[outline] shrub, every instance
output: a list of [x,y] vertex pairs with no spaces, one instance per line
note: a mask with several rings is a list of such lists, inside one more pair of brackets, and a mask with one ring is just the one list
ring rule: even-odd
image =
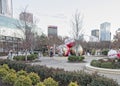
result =
[[116,62],[115,64],[114,62],[114,68],[116,69],[120,69],[120,62]]
[[[22,69],[27,71],[29,74],[29,72],[33,72],[37,73],[40,77],[41,80],[44,80],[46,78],[51,77],[58,82],[59,82],[59,86],[68,86],[71,81],[75,82],[76,81],[79,85],[84,86],[86,86],[92,82],[94,82],[92,81],[96,78],[100,78],[100,76],[94,77],[97,75],[91,75],[87,73],[86,73],[83,71],[72,72],[64,71],[63,69],[59,69],[49,68],[45,66],[41,66],[37,65],[38,66],[33,66],[26,64],[22,62],[18,62],[7,60],[0,60],[0,64],[8,64],[9,67],[15,69],[16,71],[21,70],[22,70]],[[116,86],[116,82],[114,81],[113,81],[111,86]],[[107,82],[105,83],[109,83],[109,79],[105,81]],[[96,83],[99,83],[100,82],[98,79]],[[15,86],[20,86],[18,85],[17,85]]]
[[101,62],[101,67],[104,68],[113,68],[113,66],[112,62],[103,62],[102,64]]
[[102,52],[103,55],[107,55],[109,50],[107,49],[103,49]]
[[39,84],[38,82],[36,86],[46,86],[42,83],[44,82],[39,82]]
[[71,81],[75,81],[79,83],[77,84],[80,84],[82,86],[88,86],[86,85],[92,81],[92,79],[91,75],[84,72],[85,71],[81,71],[79,72],[62,72],[56,73],[53,77],[55,80],[59,82],[59,86],[68,86],[68,85]]
[[97,67],[101,67],[101,62],[97,60],[92,60],[90,64],[93,66]]
[[73,62],[79,62],[83,61],[84,57],[85,56],[69,56],[68,59],[68,61]]
[[1,78],[5,77],[8,73],[8,71],[6,69],[2,68],[0,68],[0,78]]
[[11,68],[15,69],[16,71],[25,70],[28,65],[29,64],[25,64],[25,62],[19,62],[7,60],[0,59],[0,65],[6,64]]
[[17,75],[18,77],[22,75],[27,76],[27,72],[23,70],[21,70],[17,72]]
[[40,76],[39,78],[38,74],[32,72],[30,73],[29,73],[28,77],[32,80],[32,84],[35,85],[40,81]]
[[[34,60],[37,58],[37,54],[32,54],[27,56],[27,60],[31,60],[29,61]],[[19,61],[25,61],[25,56],[14,56],[14,58],[12,59]]]
[[34,59],[38,58],[37,54],[32,54],[27,56],[27,60],[36,60]]
[[25,61],[25,56],[14,56],[13,59],[19,61]]
[[14,84],[14,86],[32,86],[32,82],[30,78],[22,75],[18,77]]
[[90,84],[89,86],[120,86],[116,83],[118,82],[116,82],[111,79],[110,79],[103,77],[97,77],[99,78],[94,78]]
[[45,79],[43,83],[44,83],[45,86],[58,86],[58,81],[57,83],[54,79],[53,81],[53,78],[50,77],[50,78]]
[[9,69],[9,72],[11,73],[15,73],[17,72],[13,69]]
[[4,69],[9,70],[9,66],[7,64],[3,64],[2,67],[2,68],[6,68]]
[[16,74],[14,73],[9,73],[4,77],[3,78],[3,82],[6,83],[10,84],[14,84],[14,83],[17,78]]
[[[78,84],[75,82],[69,82],[71,83],[67,86],[78,86]],[[81,85],[79,85],[79,86],[80,86]]]
[[105,58],[104,59],[94,60],[92,60],[90,64],[93,66],[103,68],[116,69],[120,69],[120,61],[119,63],[117,59],[113,59]]

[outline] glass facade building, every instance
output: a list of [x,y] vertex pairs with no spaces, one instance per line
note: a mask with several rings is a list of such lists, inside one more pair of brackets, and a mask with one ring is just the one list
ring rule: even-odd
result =
[[111,31],[110,33],[111,24],[107,22],[105,22],[101,24],[100,27],[100,41],[111,41]]
[[14,50],[18,49],[18,45],[22,42],[21,41],[24,37],[23,31],[16,26],[18,26],[23,25],[21,21],[19,21],[19,20],[4,16],[0,15],[0,52],[7,52],[11,49],[15,49]]

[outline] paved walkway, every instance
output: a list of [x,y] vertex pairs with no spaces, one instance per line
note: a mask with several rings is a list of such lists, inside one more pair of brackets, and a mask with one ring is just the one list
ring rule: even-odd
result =
[[[67,71],[78,71],[83,70],[87,72],[91,73],[94,71],[90,71],[86,70],[85,66],[86,64],[92,62],[90,61],[94,59],[105,58],[103,57],[93,57],[89,56],[89,58],[87,55],[84,61],[86,62],[80,63],[71,63],[67,61],[67,57],[50,57],[52,58],[48,57],[42,57],[40,58],[41,62],[35,62],[32,64],[37,65],[46,65],[48,67],[58,68],[62,68]],[[118,74],[112,74],[98,73],[101,75],[105,76],[109,78],[113,78],[115,80],[120,84],[120,77],[119,79],[120,75]]]
[[0,56],[0,59],[7,59],[7,56]]

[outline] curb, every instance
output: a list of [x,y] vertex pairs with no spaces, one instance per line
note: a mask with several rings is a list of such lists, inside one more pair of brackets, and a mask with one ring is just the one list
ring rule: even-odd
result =
[[95,71],[100,73],[104,73],[109,74],[107,73],[112,74],[116,74],[120,75],[120,69],[108,69],[102,68],[94,67],[89,64],[86,64],[85,67],[87,70]]

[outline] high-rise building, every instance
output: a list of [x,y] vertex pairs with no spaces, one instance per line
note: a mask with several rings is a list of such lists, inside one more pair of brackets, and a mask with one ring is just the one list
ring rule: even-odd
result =
[[21,14],[20,12],[19,18],[20,20],[25,21],[31,23],[33,23],[33,14],[31,13],[26,12],[22,12]]
[[13,17],[13,11],[12,4],[12,0],[0,0],[0,14],[8,17]]
[[95,29],[91,31],[91,36],[95,36],[95,37],[99,38],[99,30],[97,29]]
[[110,33],[111,24],[109,22],[105,22],[101,24],[100,27],[100,41],[111,41],[111,31]]
[[48,26],[48,37],[52,37],[50,36],[56,37],[57,35],[57,26]]

